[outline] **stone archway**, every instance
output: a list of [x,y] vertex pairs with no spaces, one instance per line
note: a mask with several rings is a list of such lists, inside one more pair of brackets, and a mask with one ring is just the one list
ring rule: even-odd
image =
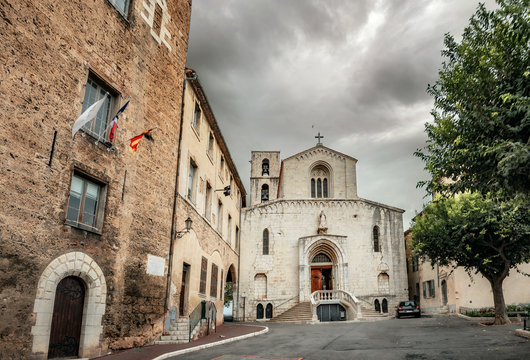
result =
[[46,268],[39,279],[37,293],[34,305],[34,311],[36,320],[31,332],[33,336],[32,352],[34,357],[46,359],[48,355],[50,335],[56,289],[59,282],[70,275],[81,278],[86,283],[86,290],[83,310],[80,341],[79,346],[79,357],[89,357],[100,355],[100,337],[103,329],[102,318],[105,312],[107,289],[104,274],[96,262],[88,255],[82,252],[71,252],[62,255],[53,260]]
[[311,261],[319,254],[325,254],[331,261],[331,272],[333,275],[332,284],[332,288],[338,290],[344,290],[349,291],[348,286],[348,277],[345,247],[346,236],[331,235],[325,234],[311,236],[299,238],[299,264],[300,272],[299,277],[300,285],[299,294],[300,302],[307,301],[311,293]]

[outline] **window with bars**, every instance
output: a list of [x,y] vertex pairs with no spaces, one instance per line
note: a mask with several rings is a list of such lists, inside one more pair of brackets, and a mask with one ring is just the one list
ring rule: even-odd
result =
[[268,229],[264,229],[263,232],[263,246],[262,251],[263,255],[268,255],[269,253],[269,233]]
[[106,187],[102,184],[91,180],[78,173],[74,173],[72,177],[66,220],[67,225],[79,227],[87,230],[99,232],[102,227],[103,217],[104,201],[106,193]]
[[211,276],[210,293],[210,297],[217,297],[218,274],[218,269],[217,265],[212,263]]
[[313,258],[312,263],[330,263],[332,262],[330,258],[326,254],[322,253],[319,253]]
[[200,284],[199,293],[204,294],[206,294],[206,288],[207,274],[207,270],[208,260],[204,257],[202,257],[201,263],[201,267]]
[[95,103],[104,97],[106,97],[105,101],[98,112],[95,119],[91,120],[82,127],[83,131],[91,136],[104,143],[107,143],[108,135],[109,131],[108,126],[113,106],[116,98],[110,88],[106,86],[92,74],[89,74],[86,86],[82,109],[82,113]]

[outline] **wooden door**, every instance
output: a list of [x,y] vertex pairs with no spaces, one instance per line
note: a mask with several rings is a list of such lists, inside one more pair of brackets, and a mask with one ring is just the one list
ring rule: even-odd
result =
[[322,288],[322,270],[320,269],[311,269],[311,294],[315,291],[323,289]]
[[56,290],[54,309],[52,319],[48,357],[51,358],[78,356],[80,336],[82,323],[83,309],[85,294],[85,287],[81,279],[71,276],[65,278],[58,283]]
[[187,282],[189,269],[189,265],[185,264],[183,266],[181,286],[179,302],[179,315],[184,317],[185,313],[185,309],[187,286]]

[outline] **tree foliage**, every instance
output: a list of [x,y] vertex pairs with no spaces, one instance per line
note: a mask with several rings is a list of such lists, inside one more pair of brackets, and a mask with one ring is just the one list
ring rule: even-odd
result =
[[228,308],[232,302],[233,300],[233,282],[227,282],[225,283],[224,292],[224,306]]
[[[433,124],[426,124],[428,139],[426,147],[415,153],[425,161],[432,179],[421,183],[432,193],[453,194],[464,191],[477,191],[483,194],[495,192],[500,196],[527,196],[530,186],[530,0],[498,0],[499,8],[490,12],[481,3],[465,30],[459,44],[451,34],[446,34],[444,42],[446,48],[441,54],[446,58],[439,73],[439,78],[434,85],[429,85],[428,92],[434,97]],[[444,178],[454,180],[450,182],[439,181]]]

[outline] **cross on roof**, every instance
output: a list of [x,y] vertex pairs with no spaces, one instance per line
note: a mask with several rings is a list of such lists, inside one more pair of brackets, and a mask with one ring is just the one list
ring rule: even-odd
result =
[[318,139],[318,141],[317,145],[321,145],[321,143],[320,139],[325,137],[323,136],[321,136],[320,133],[320,131],[317,136],[314,137]]

